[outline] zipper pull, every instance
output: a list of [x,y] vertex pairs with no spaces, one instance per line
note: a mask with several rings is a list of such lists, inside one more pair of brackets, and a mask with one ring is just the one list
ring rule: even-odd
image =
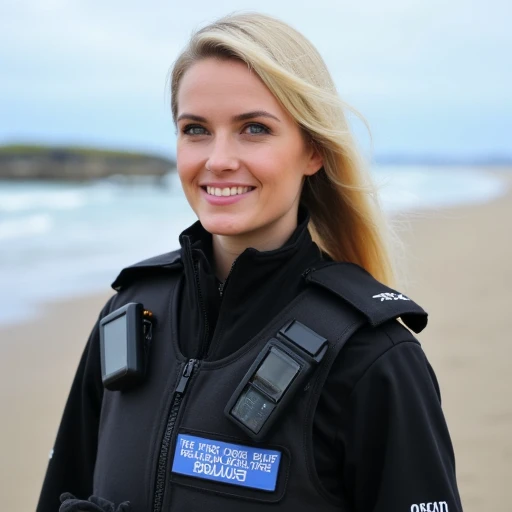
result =
[[177,393],[184,393],[186,389],[189,380],[195,368],[196,364],[196,359],[190,359],[186,364],[183,370],[183,372],[177,387],[176,390]]
[[153,325],[151,321],[144,319],[143,322],[143,330],[144,338],[143,347],[146,354],[147,355],[149,351],[152,340],[152,337]]
[[316,270],[314,267],[309,267],[311,268],[307,268],[302,274],[302,276],[307,282],[307,279],[310,273]]
[[143,319],[143,330],[145,341],[146,344],[150,344],[152,340],[152,336],[153,324],[150,320]]
[[221,282],[219,285],[218,289],[219,291],[220,296],[222,299],[224,287],[224,282]]

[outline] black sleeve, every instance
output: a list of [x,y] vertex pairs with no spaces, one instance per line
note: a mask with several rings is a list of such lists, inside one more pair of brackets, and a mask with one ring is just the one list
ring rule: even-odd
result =
[[[62,492],[69,492],[78,497],[86,498],[92,493],[94,468],[96,456],[99,420],[103,393],[99,345],[99,319],[94,326],[83,353],[69,394],[45,477],[36,512],[58,512],[60,504],[59,497]],[[108,314],[113,297],[107,303],[100,314],[100,318]]]
[[398,511],[437,512],[462,512],[456,481],[454,452],[440,402],[439,390],[435,376],[419,344],[412,342],[404,342],[393,346],[379,357],[367,370],[357,383],[350,396],[348,405],[350,412],[347,428],[341,435],[346,457],[343,472],[343,478],[357,512],[394,512]]

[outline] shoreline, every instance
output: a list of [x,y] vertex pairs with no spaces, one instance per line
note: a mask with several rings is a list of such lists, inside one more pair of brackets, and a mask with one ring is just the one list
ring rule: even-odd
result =
[[[509,222],[512,218],[512,172],[490,171],[508,183],[507,193],[488,202],[403,213],[395,217],[405,248],[405,264],[406,285],[399,288],[429,312],[429,326],[418,336],[440,382],[443,406],[455,449],[459,485],[465,512],[476,512],[481,510],[506,511],[506,487],[512,473],[512,404],[507,392],[512,386],[508,363],[512,348],[506,337],[512,284],[512,239]],[[0,325],[0,366],[2,383],[0,397],[4,418],[0,440],[2,456],[0,472],[4,508],[12,512],[24,512],[34,509],[62,411],[83,347],[101,309],[113,292],[107,285],[104,292],[44,303],[37,317],[16,324]]]
[[[179,178],[174,174],[169,176],[166,191],[152,186],[134,187],[106,182],[90,186],[52,185],[42,186],[31,184],[3,187],[0,181],[0,245],[4,248],[0,257],[0,284],[11,293],[0,298],[0,327],[29,322],[49,299],[66,302],[76,297],[89,296],[102,292],[114,278],[120,267],[176,248],[179,233],[196,219],[179,190]],[[403,217],[403,212],[413,216],[420,212],[476,204],[490,200],[500,193],[499,168],[487,173],[481,167],[435,167],[409,166],[397,168],[375,166],[373,172],[384,210],[392,217]],[[133,245],[132,233],[135,229],[141,233],[141,244]],[[110,235],[116,233],[115,243]]]

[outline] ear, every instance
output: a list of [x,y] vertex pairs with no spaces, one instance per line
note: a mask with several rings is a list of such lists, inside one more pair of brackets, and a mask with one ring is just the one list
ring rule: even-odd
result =
[[320,170],[323,166],[323,158],[320,151],[315,143],[312,140],[308,145],[308,151],[309,159],[304,174],[306,176],[311,176]]

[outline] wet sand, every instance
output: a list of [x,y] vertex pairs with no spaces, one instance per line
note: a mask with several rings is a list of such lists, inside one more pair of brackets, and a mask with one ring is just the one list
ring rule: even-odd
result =
[[[507,486],[512,476],[512,376],[511,368],[512,344],[508,322],[512,317],[512,191],[491,203],[409,214],[399,218],[401,236],[405,245],[405,269],[409,281],[400,288],[430,313],[429,326],[419,337],[440,381],[444,408],[455,448],[459,486],[466,512],[507,512],[511,509]],[[47,305],[39,318],[20,325],[0,328],[0,403],[2,414],[0,445],[0,491],[3,511],[26,512],[34,510],[63,406],[85,342],[100,310],[112,292],[106,287],[103,294]],[[512,185],[512,173],[503,174],[504,181]]]

